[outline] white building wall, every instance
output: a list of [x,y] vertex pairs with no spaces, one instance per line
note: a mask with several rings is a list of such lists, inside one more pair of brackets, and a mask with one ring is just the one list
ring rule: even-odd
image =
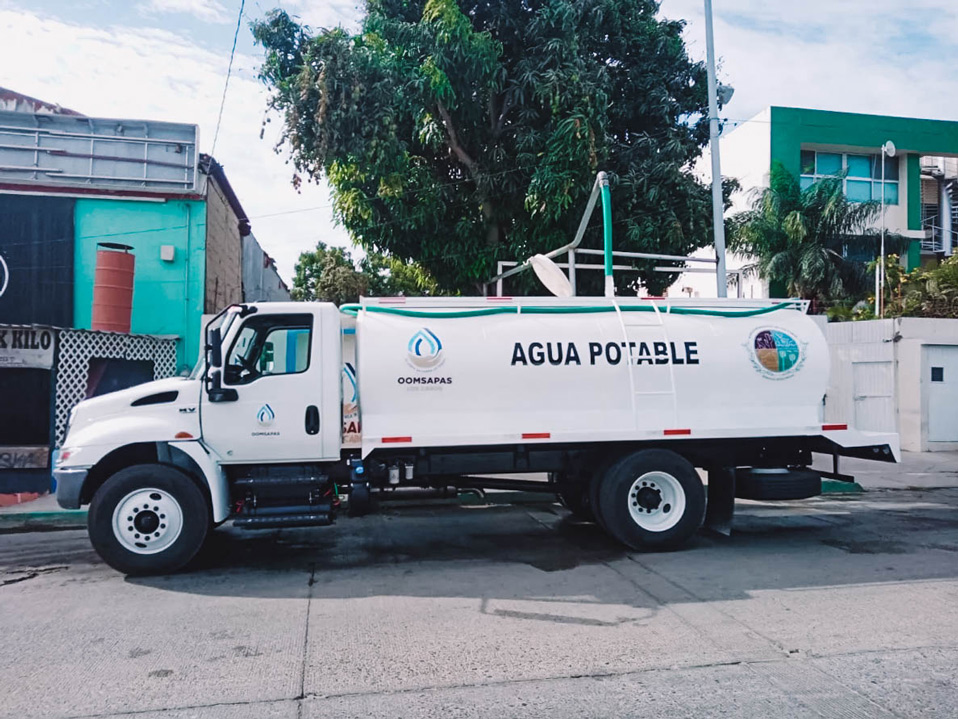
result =
[[[831,354],[831,374],[825,401],[825,421],[829,423],[845,423],[860,429],[879,429],[884,427],[899,432],[902,449],[910,451],[958,450],[958,442],[929,442],[929,394],[940,389],[932,386],[927,355],[930,346],[958,346],[958,319],[903,318],[896,319],[827,324],[825,331]],[[958,368],[946,368],[947,378]]]
[[[735,177],[743,188],[732,196],[732,206],[726,213],[726,217],[730,217],[749,208],[756,191],[767,186],[771,157],[771,108],[767,109],[735,128],[724,132],[720,139],[721,168],[723,177]],[[669,296],[717,297],[717,287],[714,272],[683,273],[668,290]],[[748,298],[759,298],[768,296],[766,284],[753,273],[745,278],[742,289],[742,296]],[[693,167],[693,173],[704,183],[711,184],[711,155],[707,147],[702,156]],[[730,253],[726,262],[728,269],[739,269],[751,264],[750,258]],[[714,250],[710,247],[697,250],[692,257],[715,258]],[[732,283],[727,291],[730,296],[738,296],[738,288]],[[714,269],[713,265],[694,263],[695,267]]]

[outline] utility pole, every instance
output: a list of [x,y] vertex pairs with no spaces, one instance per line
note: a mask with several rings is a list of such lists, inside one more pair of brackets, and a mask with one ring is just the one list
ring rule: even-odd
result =
[[711,0],[704,0],[706,31],[707,59],[707,70],[709,105],[710,152],[711,158],[714,240],[717,264],[716,269],[717,296],[723,298],[727,296],[726,252],[725,242],[724,209],[719,143],[718,90],[716,78]]
[[881,148],[880,160],[882,164],[881,179],[881,228],[879,261],[876,267],[876,315],[880,318],[884,317],[885,261],[885,170],[886,156],[892,158],[896,157],[896,147],[890,139]]

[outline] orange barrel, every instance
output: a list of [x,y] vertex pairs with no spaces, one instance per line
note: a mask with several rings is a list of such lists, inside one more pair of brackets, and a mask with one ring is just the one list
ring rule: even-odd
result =
[[133,247],[115,243],[101,243],[98,245],[94,289],[91,329],[95,330],[130,333],[131,323],[135,256],[129,252]]

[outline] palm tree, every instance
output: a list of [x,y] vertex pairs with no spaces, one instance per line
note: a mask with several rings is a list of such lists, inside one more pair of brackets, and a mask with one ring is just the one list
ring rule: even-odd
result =
[[[754,197],[752,208],[730,219],[730,249],[754,258],[754,263],[745,269],[755,271],[773,287],[778,286],[789,296],[829,303],[834,301],[863,298],[868,289],[864,264],[845,258],[852,247],[865,248],[865,256],[872,256],[878,245],[878,234],[867,228],[879,216],[880,205],[877,201],[853,202],[848,200],[843,191],[843,177],[823,178],[803,191],[798,180],[776,161],[771,168],[769,185]],[[887,252],[899,251],[904,240],[896,235],[891,238],[886,234]]]

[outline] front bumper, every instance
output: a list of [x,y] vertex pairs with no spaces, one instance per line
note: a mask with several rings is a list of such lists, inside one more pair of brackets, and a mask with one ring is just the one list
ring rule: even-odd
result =
[[79,509],[82,490],[89,470],[77,468],[53,469],[53,475],[56,481],[56,498],[59,505],[65,509]]

